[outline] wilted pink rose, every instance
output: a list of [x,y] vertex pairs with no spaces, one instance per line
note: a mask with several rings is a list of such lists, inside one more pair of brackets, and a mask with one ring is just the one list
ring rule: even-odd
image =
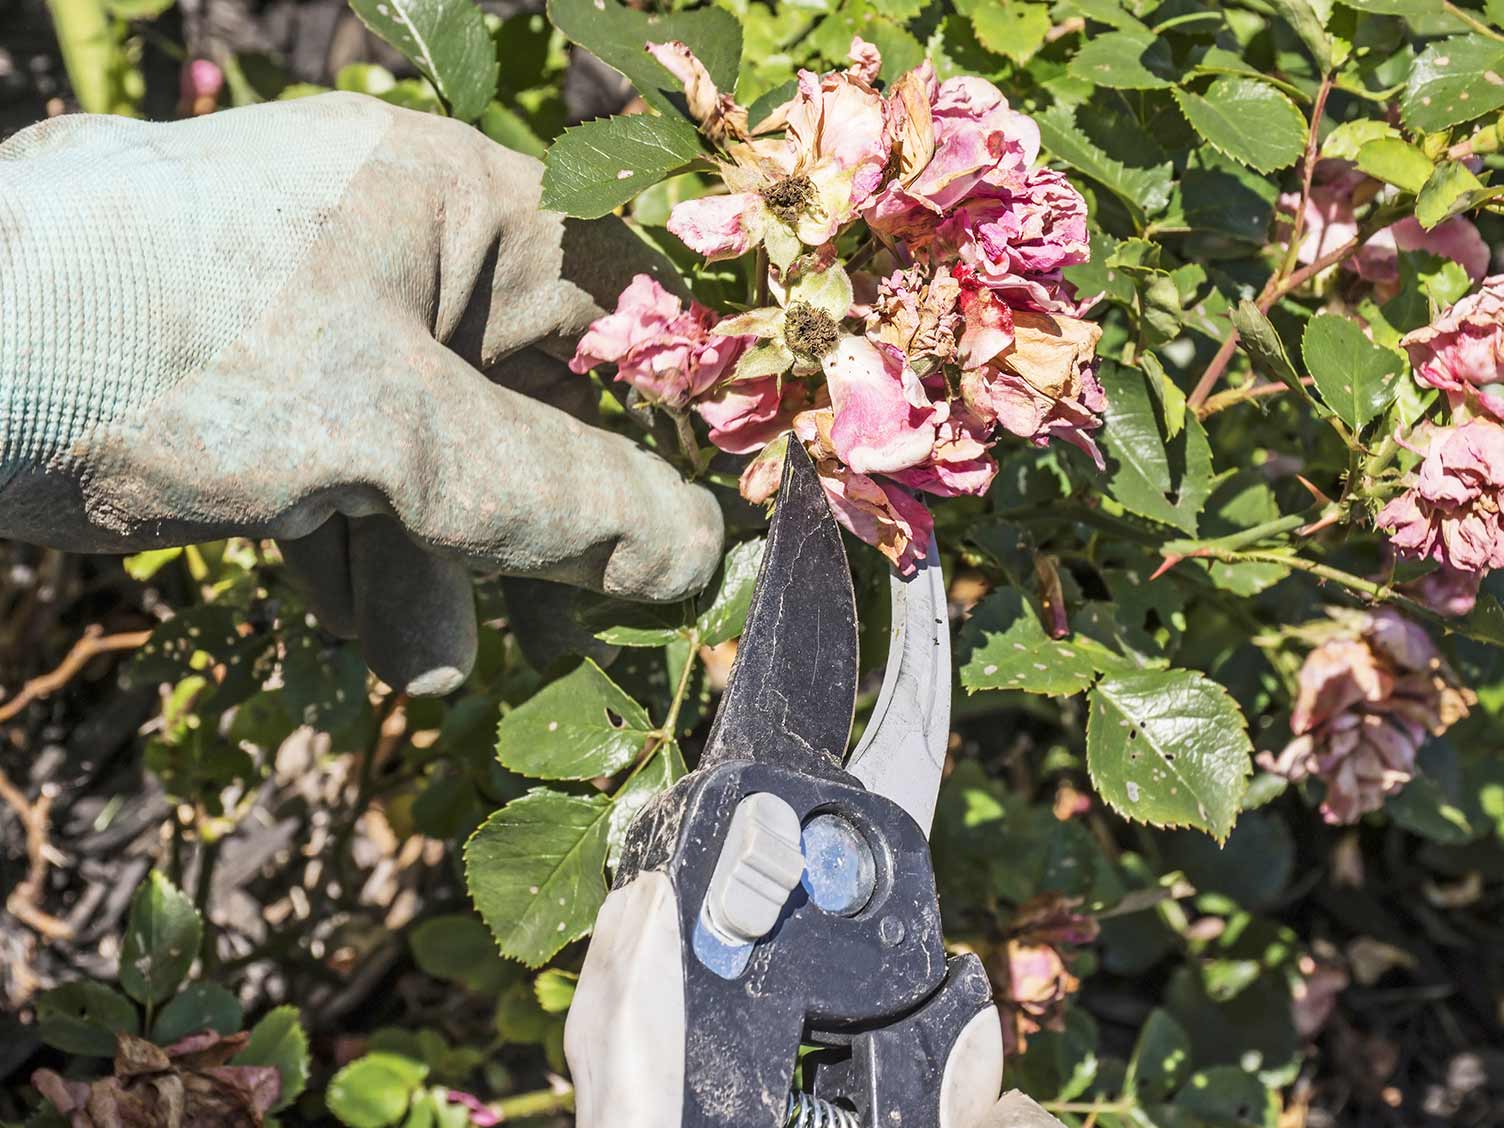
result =
[[783,137],[764,137],[729,146],[720,172],[730,194],[686,201],[674,206],[668,229],[697,252],[712,260],[737,256],[766,241],[775,263],[783,267],[797,254],[799,244],[816,248],[828,242],[862,207],[881,183],[889,151],[881,97],[854,71],[832,72],[822,76],[800,71],[798,95],[775,115],[786,131]]
[[679,40],[662,43],[648,42],[646,49],[658,62],[682,83],[690,116],[698,123],[702,132],[713,141],[721,142],[727,139],[745,140],[749,135],[747,110],[736,102],[732,95],[719,90],[708,70],[686,44]]
[[965,201],[937,228],[933,242],[926,247],[926,254],[939,261],[959,260],[977,281],[989,287],[1012,307],[1079,316],[1082,306],[1076,301],[1074,289],[1062,276],[1062,267],[1087,262],[1090,253],[1084,200],[1061,173],[1045,169],[1032,174],[1019,191],[1011,193],[989,188]]
[[913,267],[904,271],[896,271],[882,281],[866,316],[867,337],[875,342],[896,347],[912,360],[924,358],[943,363],[954,359],[961,320],[959,309],[960,285],[947,270],[934,275],[925,267]]
[[856,79],[869,85],[874,84],[878,79],[882,64],[881,53],[877,47],[858,36],[853,38],[848,52],[849,72]]
[[1504,567],[1504,521],[1499,510],[1504,503],[1504,427],[1490,419],[1477,418],[1457,426],[1436,429],[1431,436],[1427,452],[1407,491],[1386,505],[1376,519],[1377,526],[1394,530],[1390,541],[1398,552],[1421,558],[1433,558],[1450,567],[1471,573]]
[[724,384],[710,395],[695,403],[695,409],[711,428],[709,438],[717,447],[730,453],[740,454],[755,451],[788,428],[795,413],[803,408],[807,393],[802,385],[792,382],[782,383],[776,375],[762,378]]
[[1299,691],[1290,722],[1294,738],[1277,757],[1261,752],[1258,762],[1266,769],[1296,782],[1315,775],[1327,784],[1321,812],[1329,823],[1349,823],[1376,809],[1413,778],[1417,753],[1428,734],[1439,735],[1467,713],[1474,697],[1456,682],[1424,629],[1389,608],[1367,613],[1345,613],[1331,636],[1309,654],[1299,674]]
[[1462,571],[1443,564],[1431,572],[1401,587],[1404,593],[1420,602],[1437,614],[1448,617],[1457,617],[1469,614],[1474,609],[1484,573]]
[[1504,421],[1504,274],[1485,279],[1480,289],[1457,302],[1432,324],[1407,334],[1401,341],[1410,357],[1418,382],[1444,391],[1454,412],[1460,408],[1482,411]]
[[1106,409],[1106,396],[1095,374],[1095,348],[1101,332],[1099,325],[1073,318],[1019,310],[1014,312],[1013,343],[988,365],[963,372],[960,387],[963,400],[978,418],[999,423],[1008,431],[1044,447],[1053,437],[1072,443],[1089,455],[1100,468],[1105,463],[1090,433],[1103,425],[1099,413]]
[[831,436],[836,456],[857,474],[890,473],[923,464],[935,446],[937,425],[947,416],[946,405],[931,403],[925,388],[901,351],[888,344],[876,344],[864,337],[844,337],[823,362],[834,415]]
[[709,332],[719,319],[713,312],[693,300],[687,312],[680,301],[648,274],[638,274],[620,296],[616,311],[594,321],[580,340],[569,368],[580,375],[603,363],[617,364],[617,380],[631,384],[654,402],[680,409],[710,390],[723,375],[727,374],[747,343],[745,338],[716,336]]
[[1391,286],[1398,282],[1398,251],[1422,251],[1459,262],[1474,282],[1481,280],[1487,272],[1491,257],[1490,249],[1472,222],[1461,216],[1450,218],[1427,232],[1412,215],[1380,231],[1368,240],[1348,262],[1359,275],[1370,282]]
[[[1358,225],[1354,214],[1356,205],[1364,201],[1358,194],[1361,189],[1365,198],[1379,185],[1360,172],[1349,161],[1323,160],[1317,163],[1312,189],[1305,206],[1300,247],[1297,252],[1298,262],[1308,265],[1343,246],[1358,234]],[[1277,203],[1276,238],[1286,242],[1290,238],[1293,227],[1292,219],[1302,199],[1299,191],[1281,194]]]
[[895,238],[923,238],[938,218],[984,182],[1009,191],[1023,186],[1041,145],[1038,127],[1030,118],[1010,109],[1002,93],[991,83],[976,76],[958,76],[937,84],[932,66],[928,61],[898,80],[885,103],[889,134],[898,153],[897,174],[864,215],[873,228]]
[[963,369],[976,369],[992,363],[1014,344],[1014,321],[1012,309],[991,290],[972,284],[964,288],[961,297],[961,305],[964,328],[958,342],[958,361]]
[[1297,1031],[1304,1040],[1310,1041],[1324,1028],[1335,1008],[1339,995],[1349,986],[1350,980],[1347,971],[1339,965],[1331,963],[1319,963],[1309,956],[1302,956],[1298,962],[1300,978],[1292,988],[1292,1016]]
[[942,497],[985,495],[997,471],[997,464],[988,453],[990,427],[966,411],[963,403],[950,404],[948,417],[938,425],[934,445],[927,460],[923,464],[889,475],[907,487]]
[[179,115],[184,116],[201,116],[214,112],[218,107],[218,101],[225,83],[224,73],[217,64],[207,59],[198,58],[186,61],[181,69]]

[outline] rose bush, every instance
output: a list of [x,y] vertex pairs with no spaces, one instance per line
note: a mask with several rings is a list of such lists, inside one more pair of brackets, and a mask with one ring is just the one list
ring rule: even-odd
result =
[[[196,979],[165,1005],[140,983],[68,983],[36,1002],[39,1031],[58,1052],[99,1059],[118,1032],[149,1069],[38,1062],[39,1093],[64,1112],[161,1084],[261,1112],[304,1085],[309,1049],[281,1004],[380,951],[404,976],[354,1035],[312,1013],[315,1082],[283,1122],[487,1124],[568,1109],[559,1034],[590,929],[632,814],[695,762],[735,649],[788,442],[804,443],[849,541],[863,632],[863,721],[887,646],[887,574],[912,568],[935,534],[948,583],[960,690],[933,843],[948,941],[983,958],[1004,1014],[1010,1078],[1075,1128],[1498,1123],[1504,1115],[1476,1049],[1500,1040],[1492,960],[1504,860],[1504,204],[1504,11],[1495,0],[1181,3],[1152,0],[557,1],[500,19],[467,0],[351,2],[365,25],[412,61],[407,71],[353,63],[333,83],[466,121],[544,162],[542,204],[579,221],[619,214],[657,259],[578,340],[569,387],[722,499],[729,535],[723,570],[702,598],[659,609],[482,582],[482,661],[466,687],[442,702],[408,702],[367,681],[352,650],[320,632],[266,545],[131,560],[131,572],[180,595],[129,677],[164,692],[143,733],[146,761],[173,804],[167,854],[214,858],[298,726],[365,765],[343,791],[320,901],[287,898],[278,949],[208,919],[205,969],[247,994],[271,1051],[200,1069],[158,1010],[214,1000],[217,1063],[245,1016]],[[160,103],[185,115],[313,90],[256,55],[225,52],[195,18]],[[98,6],[88,50],[68,55],[89,109],[140,109],[135,72],[157,43],[134,4]],[[431,851],[466,887],[373,919],[359,903],[374,876]],[[349,838],[375,823],[392,852],[361,873]],[[621,82],[581,112],[577,93],[609,68]]]

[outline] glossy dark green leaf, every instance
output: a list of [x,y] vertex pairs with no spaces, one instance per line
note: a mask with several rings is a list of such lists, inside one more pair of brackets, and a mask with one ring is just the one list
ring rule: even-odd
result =
[[272,1066],[278,1069],[282,1082],[281,1092],[271,1112],[289,1107],[305,1089],[309,1074],[309,1056],[307,1036],[302,1027],[296,1006],[284,1005],[271,1010],[254,1027],[246,1044],[232,1061],[231,1065],[251,1065]]
[[1170,199],[1173,166],[1167,162],[1148,167],[1130,167],[1110,157],[1078,128],[1070,108],[1056,104],[1037,118],[1045,148],[1054,156],[1084,175],[1097,181],[1117,196],[1129,210],[1142,217],[1153,216],[1164,210]]
[[230,991],[216,983],[201,982],[188,984],[161,1009],[152,1027],[151,1038],[160,1045],[168,1045],[189,1034],[205,1030],[212,1030],[223,1035],[235,1034],[242,1028],[244,1015],[240,1002]]
[[1398,354],[1370,341],[1355,321],[1330,314],[1320,314],[1308,322],[1302,340],[1302,356],[1323,400],[1346,423],[1357,432],[1383,412],[1394,399],[1404,366]]
[[1107,362],[1099,372],[1109,400],[1103,428],[1098,437],[1107,460],[1107,487],[1113,498],[1132,512],[1194,534],[1199,513],[1214,486],[1211,453],[1204,429],[1195,416],[1187,415],[1181,435],[1167,445],[1159,414],[1142,372]]
[[498,65],[492,41],[481,10],[474,0],[349,0],[352,8],[366,26],[408,58],[425,76],[455,116],[468,122],[475,119],[485,110],[497,87]]
[[1127,819],[1157,826],[1188,826],[1204,831],[1223,842],[1235,822],[1251,771],[1252,749],[1242,711],[1222,686],[1191,670],[1171,669],[1107,675],[1092,689],[1087,741],[1088,768],[1095,787],[1112,807]]
[[1289,166],[1301,157],[1306,144],[1306,120],[1286,94],[1265,83],[1249,78],[1224,77],[1216,80],[1203,95],[1178,88],[1173,93],[1186,119],[1206,141],[1229,158],[1266,173]]
[[533,967],[543,964],[565,945],[589,933],[606,893],[604,873],[613,803],[605,795],[573,795],[536,788],[491,816],[474,834],[465,847],[467,881],[473,901],[496,938],[503,954]]
[[1401,112],[1405,123],[1418,130],[1437,131],[1474,119],[1504,106],[1504,43],[1471,33],[1430,43],[1421,53],[1411,68],[1405,91],[1400,100]]
[[497,753],[502,765],[525,776],[544,779],[588,779],[615,773],[630,764],[640,754],[652,726],[646,710],[621,689],[593,661],[586,659],[579,667],[543,688],[526,702],[502,716],[498,729]]
[[992,689],[1010,689],[1052,696],[1072,695],[1087,687],[1102,670],[1131,670],[1135,665],[1085,634],[1058,640],[1049,637],[1033,608],[1015,589],[1007,588],[991,593],[974,611],[963,628],[958,643],[961,684],[970,692]]
[[602,217],[690,162],[701,152],[698,134],[683,118],[648,114],[635,114],[595,120],[565,132],[547,152],[542,191],[542,206],[577,218],[590,219]]
[[121,951],[119,978],[122,986],[131,997],[142,1003],[158,1004],[172,996],[196,959],[202,936],[202,921],[191,899],[172,885],[164,875],[154,870],[145,879],[133,897]]
[[128,999],[102,984],[86,980],[74,980],[47,991],[37,998],[36,1013],[41,1038],[48,1045],[67,1053],[99,1057],[111,1057],[116,1053],[117,1033],[138,1034],[140,1019],[136,1008]]
[[1179,78],[1168,43],[1147,31],[1115,31],[1088,39],[1070,62],[1069,71],[1073,76],[1100,86],[1133,90],[1166,89],[1176,84]]
[[717,588],[710,604],[696,621],[703,645],[713,646],[739,636],[744,628],[758,572],[766,545],[765,537],[734,545],[726,554]]
[[1157,1008],[1151,1012],[1141,1028],[1128,1065],[1126,1089],[1144,1103],[1166,1098],[1176,1090],[1190,1072],[1192,1056],[1190,1039],[1184,1028],[1165,1009]]

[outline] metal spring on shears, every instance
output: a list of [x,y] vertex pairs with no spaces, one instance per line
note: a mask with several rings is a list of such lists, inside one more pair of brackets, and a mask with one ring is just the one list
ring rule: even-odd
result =
[[790,1092],[786,1114],[785,1128],[861,1128],[855,1113],[806,1093]]

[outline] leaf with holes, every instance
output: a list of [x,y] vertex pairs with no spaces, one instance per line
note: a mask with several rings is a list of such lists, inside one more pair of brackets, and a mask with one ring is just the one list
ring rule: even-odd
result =
[[1324,401],[1339,417],[1356,431],[1360,431],[1383,411],[1396,396],[1403,365],[1398,354],[1370,341],[1356,323],[1346,318],[1322,313],[1307,324],[1302,340],[1302,355]]
[[651,759],[632,775],[614,795],[608,837],[608,865],[613,872],[618,865],[627,832],[635,818],[652,798],[675,783],[687,773],[687,767],[677,741],[666,741],[653,755]]
[[576,218],[591,219],[602,217],[671,174],[682,169],[701,153],[698,134],[683,118],[640,114],[597,119],[565,132],[546,153],[541,206]]
[[1443,130],[1504,107],[1504,43],[1474,35],[1460,35],[1429,44],[1414,62],[1400,103],[1404,123],[1415,129],[1430,132]]
[[1223,77],[1214,82],[1203,96],[1180,88],[1173,91],[1174,96],[1185,118],[1206,141],[1229,158],[1266,173],[1286,167],[1299,159],[1305,147],[1307,130],[1305,118],[1288,96],[1263,82],[1248,78]]
[[503,954],[533,967],[541,966],[565,945],[588,934],[606,894],[604,875],[613,802],[601,795],[576,796],[541,788],[532,790],[492,815],[465,844],[466,879],[473,901],[496,938]]
[[1092,690],[1087,738],[1087,763],[1092,782],[1104,799],[1125,818],[1163,827],[1193,826],[1224,842],[1233,827],[1251,771],[1251,748],[1242,711],[1222,686],[1193,671],[1175,668],[1106,675]]
[[587,660],[502,717],[498,730],[497,753],[502,765],[523,775],[541,779],[582,780],[615,773],[635,761],[653,727],[645,709],[621,689],[591,660]]
[[1103,670],[1132,670],[1135,664],[1085,635],[1059,641],[1048,636],[1032,607],[1014,588],[992,592],[975,610],[962,630],[958,645],[961,683],[969,691],[1009,689],[1051,696],[1068,696],[1084,690]]
[[134,895],[121,951],[119,975],[121,985],[131,997],[144,1004],[159,1004],[172,996],[196,959],[202,936],[202,921],[191,899],[172,885],[160,872],[152,871]]
[[1175,85],[1179,78],[1168,43],[1147,31],[1117,31],[1089,38],[1067,67],[1072,77],[1104,87],[1136,90],[1165,89]]
[[366,26],[410,60],[433,86],[455,117],[471,122],[485,110],[496,89],[499,69],[495,49],[481,10],[474,0],[350,0],[351,7]]

